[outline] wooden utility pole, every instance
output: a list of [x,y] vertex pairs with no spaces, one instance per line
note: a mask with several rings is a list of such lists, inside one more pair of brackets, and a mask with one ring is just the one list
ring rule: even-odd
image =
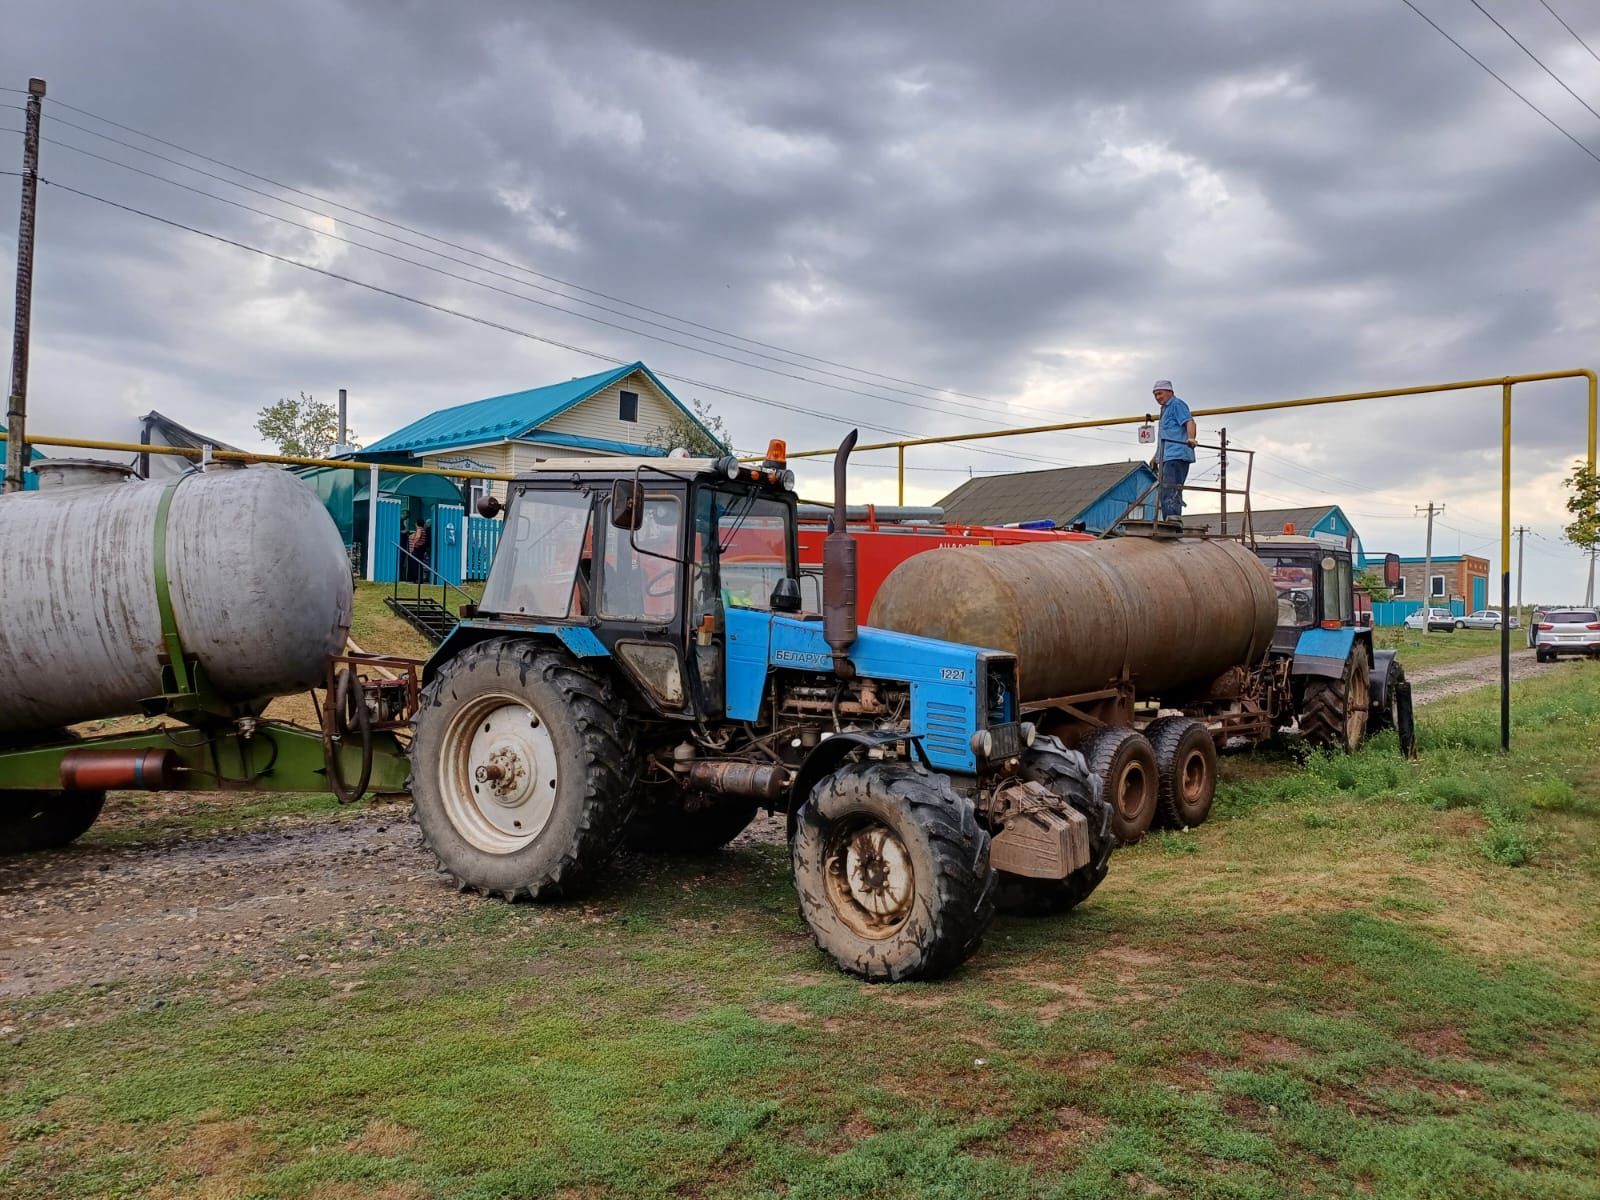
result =
[[1428,630],[1428,620],[1425,611],[1432,606],[1431,572],[1433,529],[1435,516],[1443,513],[1445,508],[1443,504],[1436,505],[1430,502],[1425,510],[1420,506],[1414,506],[1415,512],[1419,515],[1426,511],[1427,525],[1423,586],[1424,594],[1424,616],[1422,633],[1426,634]]
[[47,88],[44,79],[31,78],[28,85],[20,211],[18,231],[13,345],[8,409],[4,483],[4,492],[22,491],[28,458],[26,439],[26,405],[31,317],[32,275],[38,179],[38,163],[42,101]]
[[[1518,540],[1517,563],[1517,599],[1516,603],[1517,613],[1520,620],[1523,603],[1523,567],[1525,538],[1529,530],[1527,526],[1517,526],[1513,531]],[[1509,620],[1508,614],[1502,614],[1502,621]]]

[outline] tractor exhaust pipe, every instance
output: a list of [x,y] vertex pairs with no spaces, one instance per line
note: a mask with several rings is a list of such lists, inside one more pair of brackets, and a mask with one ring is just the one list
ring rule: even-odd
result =
[[834,672],[842,680],[853,679],[856,670],[848,654],[857,638],[857,546],[848,529],[847,494],[847,467],[849,457],[858,439],[859,430],[852,430],[839,445],[834,461],[834,510],[830,522],[830,531],[824,542],[823,567],[823,584],[824,636],[832,654]]

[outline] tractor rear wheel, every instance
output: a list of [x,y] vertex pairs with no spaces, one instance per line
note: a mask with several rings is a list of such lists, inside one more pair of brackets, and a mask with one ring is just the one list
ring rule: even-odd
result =
[[1217,785],[1218,765],[1215,743],[1210,733],[1201,722],[1180,715],[1154,720],[1143,730],[1155,752],[1158,769],[1157,818],[1164,827],[1178,829],[1192,828],[1203,823],[1211,811]]
[[819,947],[843,970],[873,982],[933,978],[952,971],[975,951],[992,919],[995,901],[987,832],[978,824],[973,800],[956,792],[947,777],[899,763],[850,762],[819,782],[798,813],[790,850],[801,913]]
[[1306,741],[1315,747],[1354,752],[1365,739],[1370,711],[1368,666],[1360,645],[1352,650],[1339,678],[1311,678],[1305,683],[1299,718],[1299,728]]
[[998,901],[1001,911],[1021,915],[1047,915],[1068,911],[1086,899],[1105,878],[1116,841],[1112,827],[1112,806],[1103,797],[1102,785],[1079,752],[1067,750],[1058,739],[1041,735],[1022,757],[1018,773],[1023,779],[1042,784],[1087,818],[1089,835],[1090,862],[1061,880],[1038,879],[1000,873],[998,883]]
[[608,677],[565,653],[526,639],[496,638],[473,645],[444,665],[425,690],[413,730],[410,789],[424,842],[458,886],[514,899],[570,896],[588,885],[614,853],[637,795],[638,765],[633,729]]
[[755,819],[759,803],[751,798],[687,790],[674,783],[660,783],[646,787],[639,806],[628,823],[625,834],[626,845],[630,850],[647,854],[676,855],[706,855],[717,851],[738,836]]
[[1080,750],[1090,769],[1102,781],[1104,798],[1112,805],[1112,828],[1118,842],[1125,844],[1136,842],[1149,830],[1157,810],[1158,768],[1154,750],[1145,736],[1127,725],[1101,728],[1083,740]]

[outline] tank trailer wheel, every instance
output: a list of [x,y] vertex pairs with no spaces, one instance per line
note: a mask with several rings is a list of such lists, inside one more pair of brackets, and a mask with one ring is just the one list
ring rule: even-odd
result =
[[1090,770],[1102,781],[1105,799],[1112,805],[1112,828],[1118,842],[1124,844],[1137,842],[1150,828],[1156,813],[1158,782],[1158,770],[1155,752],[1147,738],[1131,727],[1119,726],[1100,729],[1084,739],[1079,748]]
[[843,970],[873,982],[933,978],[953,970],[976,949],[994,913],[993,875],[989,866],[989,836],[978,823],[973,802],[955,791],[947,777],[898,763],[849,763],[819,782],[798,813],[791,854],[801,913],[819,947]]
[[[105,799],[104,791],[72,791],[0,790],[0,854],[34,852],[65,847],[89,830],[101,814]],[[65,730],[52,730],[20,740],[0,737],[0,748],[8,749],[36,743],[41,745],[80,740],[77,735]]]
[[738,836],[755,818],[759,805],[756,799],[686,790],[675,783],[663,782],[646,786],[638,808],[626,826],[625,841],[630,850],[647,854],[696,856],[714,853]]
[[1162,826],[1175,829],[1190,828],[1204,823],[1211,811],[1218,779],[1218,759],[1214,740],[1203,724],[1191,718],[1172,716],[1153,720],[1143,731],[1154,750],[1158,768],[1157,819]]
[[1298,725],[1306,741],[1315,747],[1354,752],[1366,737],[1370,708],[1368,666],[1359,646],[1351,652],[1339,679],[1309,678],[1305,684]]
[[16,790],[0,792],[0,854],[30,852],[62,848],[77,839],[93,825],[101,813],[105,798],[105,792]]
[[1090,862],[1062,880],[1035,879],[1001,873],[998,879],[998,904],[1003,913],[1036,916],[1066,912],[1084,901],[1105,878],[1116,841],[1112,826],[1112,805],[1103,798],[1101,782],[1078,752],[1067,750],[1058,739],[1041,735],[1021,759],[1019,773],[1023,779],[1043,784],[1087,818],[1089,831]]
[[513,899],[572,895],[588,884],[614,853],[636,797],[638,769],[634,736],[622,705],[607,679],[570,656],[524,639],[498,638],[473,645],[442,667],[425,691],[413,727],[410,790],[424,842],[458,886]]

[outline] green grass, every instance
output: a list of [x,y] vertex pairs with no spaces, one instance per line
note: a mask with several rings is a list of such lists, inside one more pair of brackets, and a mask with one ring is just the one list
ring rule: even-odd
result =
[[599,894],[576,906],[466,902],[419,946],[347,958],[345,971],[268,982],[128,985],[121,1005],[74,992],[41,999],[53,1019],[17,1047],[0,1041],[0,1195],[39,1197],[206,1194],[247,1197],[793,1196],[1600,1197],[1600,920],[1594,915],[1600,822],[1600,665],[1519,683],[1513,757],[1497,755],[1493,695],[1455,697],[1422,710],[1420,760],[1400,759],[1389,734],[1350,758],[1232,757],[1213,821],[1118,852],[1110,879],[1081,911],[1061,919],[998,921],[980,953],[950,981],[870,988],[831,970],[799,924],[780,846],[740,850],[709,865],[625,859]]
[[[1466,629],[1429,633],[1397,627],[1385,627],[1376,631],[1374,645],[1379,648],[1397,649],[1401,661],[1408,670],[1441,666],[1465,660],[1499,654],[1500,636],[1499,631]],[[1527,651],[1525,629],[1511,630],[1512,652]]]

